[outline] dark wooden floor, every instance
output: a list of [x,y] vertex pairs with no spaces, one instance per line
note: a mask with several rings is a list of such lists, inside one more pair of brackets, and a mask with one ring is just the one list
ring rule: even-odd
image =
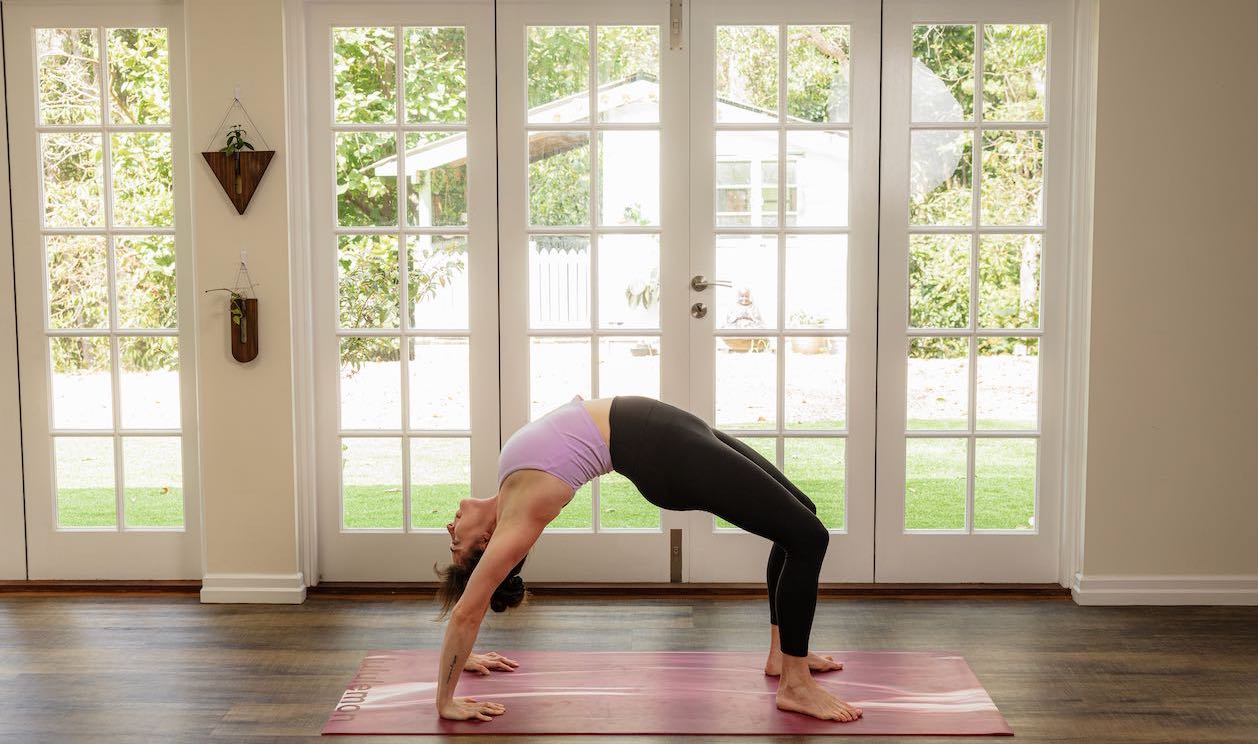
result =
[[[246,741],[263,742],[314,741],[330,709],[367,650],[438,646],[443,626],[432,622],[432,605],[423,601],[311,598],[302,606],[201,606],[195,598],[175,596],[0,596],[0,742]],[[1258,608],[1083,608],[1063,600],[923,600],[864,599],[821,601],[812,640],[818,650],[868,649],[951,650],[963,654],[1011,724],[1018,742],[1258,742]],[[766,613],[763,602],[742,600],[568,599],[541,596],[516,612],[492,617],[482,630],[477,649],[637,649],[747,650],[765,647]],[[583,737],[562,737],[563,744],[587,740]],[[369,737],[373,744],[393,738]]]

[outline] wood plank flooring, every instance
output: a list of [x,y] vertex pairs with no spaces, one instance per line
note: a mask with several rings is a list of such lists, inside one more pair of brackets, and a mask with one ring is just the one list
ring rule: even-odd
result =
[[[316,741],[325,718],[366,650],[439,646],[443,630],[429,601],[313,597],[301,606],[202,605],[192,596],[17,596],[0,594],[0,742]],[[819,602],[813,633],[813,648],[828,651],[851,649],[952,650],[965,656],[1015,730],[1015,742],[1258,742],[1258,607],[1084,608],[1062,600],[960,600],[830,599]],[[586,650],[748,650],[765,648],[768,616],[763,600],[715,600],[566,598],[542,596],[513,612],[491,617],[481,631],[477,650],[547,649]],[[414,738],[369,737],[373,744]],[[563,736],[562,744],[594,740]],[[513,736],[511,743],[546,739]],[[649,738],[602,739],[597,741],[645,741]],[[840,741],[893,741],[850,737]],[[491,739],[462,736],[461,742]],[[746,736],[726,740],[746,744]]]

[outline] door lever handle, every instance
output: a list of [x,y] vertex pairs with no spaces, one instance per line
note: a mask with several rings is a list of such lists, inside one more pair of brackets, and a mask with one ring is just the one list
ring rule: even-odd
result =
[[709,281],[705,279],[704,275],[695,275],[690,282],[692,289],[696,291],[702,291],[711,286],[719,286],[732,287],[732,282],[725,280],[713,280]]

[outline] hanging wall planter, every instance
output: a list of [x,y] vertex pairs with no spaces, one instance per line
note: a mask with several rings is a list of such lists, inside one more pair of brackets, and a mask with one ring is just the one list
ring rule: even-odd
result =
[[250,362],[259,355],[259,340],[258,301],[254,293],[256,285],[252,280],[248,271],[245,251],[242,250],[240,264],[233,288],[218,288],[205,290],[205,292],[221,291],[230,292],[229,311],[229,330],[230,342],[233,358],[242,363]]
[[231,342],[233,357],[240,362],[249,362],[256,358],[259,350],[258,341],[258,300],[233,293],[231,300],[232,333]]
[[[246,139],[250,131],[258,131],[240,101],[236,97],[211,139],[210,147],[216,142],[232,112],[238,108],[253,129],[247,130],[237,123],[232,125],[226,132],[226,145],[215,151],[204,151],[202,155],[238,213],[243,215],[256,191],[265,172],[276,151],[268,149],[258,150]],[[257,132],[265,147],[265,138]]]

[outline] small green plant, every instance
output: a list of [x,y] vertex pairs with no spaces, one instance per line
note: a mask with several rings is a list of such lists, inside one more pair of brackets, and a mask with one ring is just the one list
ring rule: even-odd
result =
[[205,292],[222,291],[228,291],[230,296],[229,305],[232,325],[238,328],[238,332],[241,343],[246,343],[248,335],[247,324],[247,320],[244,313],[245,309],[245,296],[233,289],[222,288],[206,289]]
[[231,294],[230,309],[231,307],[232,324],[239,327],[240,341],[243,343],[247,342],[247,323],[244,316],[244,296],[233,291]]
[[253,145],[245,140],[246,131],[238,124],[234,124],[228,131],[226,137],[226,146],[219,151],[230,156],[247,149],[251,151],[255,149]]
[[243,185],[239,153],[247,149],[251,151],[255,150],[252,144],[245,140],[245,130],[238,124],[233,124],[226,136],[227,145],[219,151],[232,158],[234,173],[234,190],[236,194],[243,194]]

